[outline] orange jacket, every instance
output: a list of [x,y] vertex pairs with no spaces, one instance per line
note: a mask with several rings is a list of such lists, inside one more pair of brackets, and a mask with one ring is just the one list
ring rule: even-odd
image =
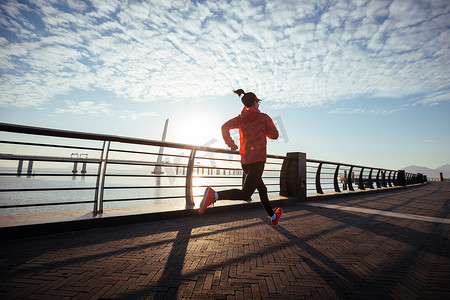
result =
[[279,134],[271,118],[266,114],[260,112],[258,108],[253,106],[249,108],[244,107],[240,115],[228,121],[222,125],[222,133],[224,141],[230,148],[237,147],[230,135],[230,129],[239,129],[240,139],[240,147],[239,151],[241,156],[241,164],[248,164],[257,162],[266,161],[267,153],[267,141],[266,137],[273,139],[278,139]]

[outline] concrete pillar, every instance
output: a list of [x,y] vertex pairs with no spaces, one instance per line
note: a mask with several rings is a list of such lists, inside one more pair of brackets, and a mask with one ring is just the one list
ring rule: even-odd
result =
[[74,164],[73,168],[72,173],[74,173],[74,174],[78,172],[77,168],[78,162],[74,162]]
[[283,162],[280,177],[280,195],[285,196],[289,196],[296,197],[300,200],[305,200],[307,195],[306,180],[306,154],[299,152],[293,152],[291,153],[287,153],[287,157]]
[[81,173],[83,174],[87,173],[87,162],[83,162],[82,169]]

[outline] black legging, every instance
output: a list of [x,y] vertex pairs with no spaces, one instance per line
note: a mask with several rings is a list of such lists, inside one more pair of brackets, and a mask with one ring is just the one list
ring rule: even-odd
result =
[[258,162],[250,164],[243,164],[242,167],[244,174],[243,186],[242,190],[240,189],[233,189],[221,191],[218,192],[218,200],[249,200],[256,188],[259,192],[261,203],[270,217],[272,217],[274,213],[268,198],[267,189],[262,179],[262,176],[264,169],[265,162]]

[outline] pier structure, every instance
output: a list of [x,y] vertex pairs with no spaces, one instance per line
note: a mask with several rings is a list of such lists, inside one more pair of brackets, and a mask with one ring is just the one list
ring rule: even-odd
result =
[[63,156],[56,156],[34,155],[18,155],[12,154],[0,153],[0,159],[7,160],[14,160],[18,162],[16,174],[17,176],[21,176],[23,174],[24,162],[28,162],[26,174],[29,176],[35,174],[34,169],[34,163],[38,161],[69,163],[67,162],[73,163],[71,170],[70,168],[71,173],[75,174],[78,173],[78,166],[79,162],[82,165],[81,174],[87,174],[87,165],[90,163],[95,163],[99,161],[96,159],[88,159],[87,156],[83,157],[74,157],[73,155],[65,157]]
[[[194,178],[223,181],[231,176],[239,182],[239,153],[227,150],[131,138],[56,130],[0,123],[0,131],[46,136],[96,140],[102,143],[102,147],[81,146],[81,150],[98,151],[98,158],[70,157],[64,161],[72,165],[84,162],[97,165],[97,173],[84,174],[96,179],[93,187],[36,188],[32,187],[1,189],[0,193],[18,193],[22,195],[58,191],[58,202],[1,203],[0,212],[28,209],[33,213],[0,215],[0,273],[5,274],[0,282],[0,293],[4,299],[66,298],[105,299],[113,298],[124,299],[272,299],[446,299],[450,293],[450,211],[447,206],[450,196],[450,182],[429,182],[426,175],[377,167],[311,159],[303,152],[290,152],[284,156],[268,154],[266,179],[272,206],[284,208],[279,225],[274,227],[255,196],[249,201],[218,201],[200,217],[197,213],[199,196],[195,191]],[[0,173],[12,177],[22,173],[25,159],[29,161],[27,169],[36,176],[61,176],[70,174],[42,174],[32,167],[35,161],[62,161],[55,157],[20,157],[1,154],[0,159],[18,161],[17,173]],[[171,184],[150,186],[108,186],[110,178],[165,178]],[[105,190],[133,191],[141,188],[158,190],[162,194],[152,197],[110,199],[104,194]],[[110,166],[154,167],[159,165],[177,174],[122,173]],[[164,148],[163,157],[171,157],[173,162],[131,159],[135,157],[159,156],[160,152],[130,150],[130,144]],[[92,190],[94,199],[64,202],[65,191]],[[102,204],[138,202],[156,200],[152,205],[109,207]],[[38,213],[42,207],[68,207],[49,213]],[[73,205],[93,205],[93,209],[72,210]],[[214,169],[197,164],[211,161],[218,163]],[[33,143],[21,141],[0,141],[28,146]],[[130,159],[120,160],[112,154],[125,153]],[[221,184],[217,188],[228,188],[234,185]]]

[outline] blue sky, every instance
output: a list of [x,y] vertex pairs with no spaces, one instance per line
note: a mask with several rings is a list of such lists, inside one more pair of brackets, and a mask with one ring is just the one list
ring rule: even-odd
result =
[[231,91],[238,88],[255,92],[263,101],[260,109],[274,118],[286,133],[280,140],[268,143],[269,153],[278,154],[294,151],[303,151],[311,158],[397,169],[414,164],[435,168],[450,162],[450,2],[446,0],[418,1],[286,1],[75,1],[38,0],[34,1],[1,1],[0,6],[0,116],[1,122],[156,139],[161,137],[165,119],[170,118],[167,140],[200,145],[213,141],[212,147],[226,147],[221,139],[220,125],[239,113],[242,106],[238,98]]

